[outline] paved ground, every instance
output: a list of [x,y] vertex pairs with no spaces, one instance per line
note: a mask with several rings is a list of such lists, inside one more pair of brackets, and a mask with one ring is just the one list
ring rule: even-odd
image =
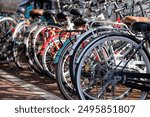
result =
[[56,100],[63,99],[63,98],[59,91],[55,80],[52,80],[46,77],[44,77],[38,74],[34,73],[30,71],[18,71],[15,67],[11,67],[7,64],[3,65],[0,65],[0,99],[11,99],[22,100],[22,99],[26,100],[30,99],[34,100],[38,99],[43,100],[47,99],[48,100]]

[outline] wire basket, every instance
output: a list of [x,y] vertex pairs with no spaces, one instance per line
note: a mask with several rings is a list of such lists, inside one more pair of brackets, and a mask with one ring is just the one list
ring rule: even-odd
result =
[[20,0],[0,0],[0,12],[12,13],[16,13],[17,11]]

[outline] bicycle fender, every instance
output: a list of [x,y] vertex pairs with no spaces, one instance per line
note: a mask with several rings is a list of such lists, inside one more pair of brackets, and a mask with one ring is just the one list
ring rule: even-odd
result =
[[[54,64],[57,64],[58,63],[61,56],[61,54],[66,46],[70,43],[70,39],[67,39],[63,44],[62,48],[58,50],[57,54],[54,61]],[[71,37],[71,40],[75,39],[73,37],[75,36]]]
[[74,51],[74,50],[78,44],[79,44],[82,39],[83,38],[90,34],[90,33],[94,33],[95,31],[107,28],[108,29],[112,29],[112,27],[110,26],[99,26],[101,27],[93,28],[92,28],[81,35],[79,37],[75,44],[71,47],[70,55],[72,55]]

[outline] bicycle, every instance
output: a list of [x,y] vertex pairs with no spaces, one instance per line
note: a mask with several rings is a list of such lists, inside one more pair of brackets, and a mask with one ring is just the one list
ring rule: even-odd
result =
[[149,46],[146,46],[146,43],[149,43],[149,37],[148,33],[149,33],[150,24],[143,22],[137,22],[132,25],[132,30],[136,32],[141,32],[143,35],[139,38],[138,36],[129,34],[124,32],[123,30],[118,32],[118,30],[112,30],[104,35],[103,36],[99,36],[95,39],[84,49],[79,57],[76,69],[75,83],[78,94],[80,99],[145,99],[149,93],[150,87],[149,83],[150,73],[150,54],[148,50]]

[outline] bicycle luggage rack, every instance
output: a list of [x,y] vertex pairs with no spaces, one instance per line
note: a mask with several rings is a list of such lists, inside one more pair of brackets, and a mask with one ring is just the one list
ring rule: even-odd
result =
[[[92,32],[94,36],[95,37],[100,36],[98,35],[102,34],[102,32],[108,33],[114,31],[127,33],[134,36],[136,35],[129,29],[127,25],[123,23],[113,22],[109,20],[94,20],[96,21],[91,21],[87,22],[86,27],[87,29],[92,30],[94,31]],[[97,31],[94,30],[96,27]]]
[[0,0],[0,13],[16,13],[17,11],[20,0]]
[[111,26],[113,30],[114,29],[118,29],[120,30],[129,31],[131,33],[132,33],[126,24],[122,23],[114,22],[107,20],[100,20],[98,21],[94,21],[90,23],[89,28],[92,27],[94,27],[95,24],[101,26]]

